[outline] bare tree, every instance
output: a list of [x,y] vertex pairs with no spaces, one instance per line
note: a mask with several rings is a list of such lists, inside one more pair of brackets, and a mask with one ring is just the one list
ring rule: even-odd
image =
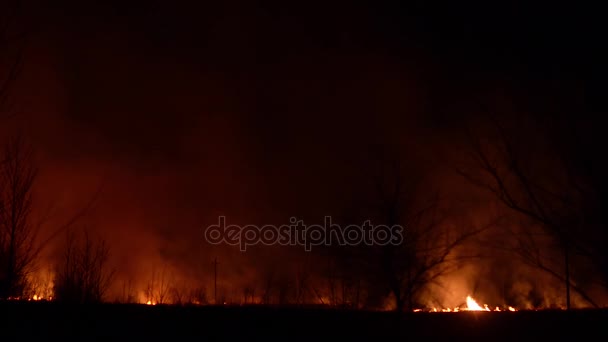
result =
[[307,300],[308,285],[311,276],[306,261],[296,268],[295,277],[295,287],[294,300],[296,304],[302,304]]
[[153,271],[151,279],[148,282],[146,286],[146,293],[147,301],[157,304],[166,304],[171,294],[171,284],[169,276],[163,267],[160,272]]
[[18,138],[9,141],[4,151],[3,162],[0,166],[0,298],[17,297],[21,296],[26,286],[27,275],[32,269],[36,257],[39,251],[35,243],[40,227],[33,223],[31,218],[32,208],[32,195],[34,182],[38,171],[33,165],[31,158],[32,154],[31,148],[24,143],[22,139]]
[[[6,143],[0,161],[0,299],[12,297],[19,298],[27,295],[26,289],[36,284],[27,284],[29,275],[35,270],[36,261],[53,240],[57,238],[83,216],[93,204],[94,198],[66,222],[50,232],[49,236],[41,236],[42,227],[46,218],[43,214],[33,215],[33,190],[38,171],[32,160],[32,149],[22,136],[17,134]],[[22,1],[6,1],[0,4],[0,119],[4,119],[13,108],[11,97],[17,79],[23,68],[24,53],[28,38],[40,28],[42,20],[34,24],[23,17],[27,14]],[[37,216],[36,223],[33,216]]]
[[277,302],[280,305],[286,305],[290,304],[291,300],[292,288],[293,288],[291,279],[289,278],[288,274],[282,272],[277,276],[275,281]]
[[185,304],[187,292],[186,288],[184,284],[180,284],[178,285],[172,286],[170,290],[172,304],[178,305],[182,305]]
[[27,287],[28,276],[36,269],[36,262],[40,256],[50,244],[54,240],[71,227],[83,217],[93,205],[102,187],[83,208],[65,222],[54,229],[43,230],[48,215],[39,211],[34,214],[34,189],[38,171],[33,159],[33,149],[20,134],[8,140],[5,146],[0,161],[0,298],[22,297]]
[[209,300],[207,294],[206,288],[203,286],[200,286],[190,289],[188,299],[188,304],[203,305],[209,304]]
[[262,280],[263,291],[262,296],[262,303],[267,305],[272,303],[273,295],[274,295],[275,283],[276,274],[274,269],[269,269],[264,272]]
[[105,294],[111,284],[114,275],[114,271],[108,268],[109,248],[104,239],[90,237],[89,233],[85,231],[81,237],[71,232],[66,233],[66,242],[62,262],[56,271],[55,290],[56,299],[65,302],[90,303],[103,302]]
[[[34,261],[38,252],[34,243],[38,231],[33,224],[30,216],[32,209],[32,189],[37,172],[31,160],[32,149],[24,143],[23,139],[19,137],[11,139],[6,145],[0,161],[0,298],[21,297],[27,286],[27,274],[32,270]],[[0,5],[0,119],[10,110],[10,93],[22,69],[23,53],[26,33],[19,28],[20,2],[16,1],[10,1]]]
[[398,153],[383,149],[376,153],[377,163],[376,171],[372,174],[373,184],[376,194],[369,209],[370,216],[375,217],[383,224],[389,227],[401,227],[402,241],[398,244],[389,243],[385,245],[365,246],[359,253],[367,263],[372,275],[382,280],[382,285],[394,298],[396,311],[413,311],[417,305],[424,305],[419,300],[424,290],[440,281],[442,276],[459,268],[465,260],[480,257],[480,254],[467,254],[459,250],[468,240],[490,228],[492,223],[478,228],[471,225],[451,225],[448,220],[449,215],[440,197],[429,188],[419,191],[419,187],[423,186],[422,180],[410,171],[410,175],[404,170]]
[[323,291],[324,296],[315,288],[312,277],[311,270],[306,269],[306,265],[302,265],[296,273],[295,292],[296,303],[303,303],[307,301],[316,301],[322,304],[345,307],[359,307],[361,296],[362,279],[369,275],[360,263],[367,257],[366,253],[361,253],[360,249],[352,248],[350,251],[348,247],[342,246],[331,246],[330,251],[331,255],[325,255],[329,262],[324,268],[320,270],[323,279],[316,280],[325,284]]
[[54,293],[54,274],[52,268],[48,268],[45,272],[36,272],[32,277],[28,285],[29,291],[25,293],[28,299],[39,300],[52,300]]
[[128,279],[123,280],[121,297],[118,301],[122,303],[134,303],[136,300],[135,288],[134,288],[132,279],[128,277]]
[[243,304],[252,304],[254,303],[255,293],[255,287],[252,285],[246,285],[243,289]]
[[[533,132],[524,130],[523,125],[510,129],[496,118],[490,118],[490,122],[477,133],[470,129],[467,134],[469,144],[468,149],[472,167],[458,167],[456,171],[472,184],[488,191],[511,211],[520,215],[528,220],[525,224],[525,228],[509,231],[516,242],[510,249],[526,263],[551,275],[565,285],[566,303],[567,308],[571,307],[571,289],[593,306],[597,306],[594,300],[573,279],[572,258],[587,258],[586,263],[596,264],[599,270],[606,269],[606,254],[584,242],[583,230],[589,228],[587,207],[591,207],[589,200],[594,197],[590,193],[590,184],[577,173],[562,141],[568,136],[554,132],[549,133],[535,128]],[[605,247],[606,238],[605,234],[591,235]],[[553,251],[561,251],[561,261],[555,259]],[[601,278],[601,285],[608,288],[607,278]]]

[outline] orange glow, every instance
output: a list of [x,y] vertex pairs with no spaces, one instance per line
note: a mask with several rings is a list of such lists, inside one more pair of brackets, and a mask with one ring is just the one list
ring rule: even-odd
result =
[[466,300],[467,308],[466,310],[471,311],[490,311],[487,306],[486,304],[484,309],[470,296],[467,296]]
[[470,295],[466,297],[466,307],[462,308],[461,307],[447,308],[437,309],[439,308],[434,307],[429,310],[416,309],[414,312],[419,312],[423,311],[432,312],[450,312],[473,311],[491,311],[495,312],[510,311],[512,312],[517,311],[514,307],[510,306],[505,307],[504,306],[502,310],[498,305],[492,310],[487,304],[483,304],[483,306],[479,305],[476,300],[475,300]]

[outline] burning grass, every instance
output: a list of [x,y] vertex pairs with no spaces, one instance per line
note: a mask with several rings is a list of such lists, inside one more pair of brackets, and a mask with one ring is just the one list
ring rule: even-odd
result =
[[[451,308],[437,308],[435,307],[427,309],[415,309],[414,312],[458,312],[475,311],[498,312],[514,312],[518,310],[511,306],[506,306],[490,308],[487,304],[480,305],[470,295],[466,297],[466,305],[461,307],[459,306]],[[14,298],[8,298],[9,301],[53,301],[53,297],[51,296],[46,297],[42,295],[35,294],[28,298],[22,298],[18,297]],[[156,301],[149,300],[142,304],[149,306],[154,306],[158,304]],[[188,306],[210,306],[209,304],[193,303],[188,303]],[[258,306],[263,307],[263,304],[258,304],[252,303],[245,306]],[[168,304],[169,305],[181,306],[182,305]],[[222,305],[228,305],[225,301]],[[237,304],[237,306],[242,306],[242,304]]]
[[487,304],[479,305],[470,295],[466,297],[466,305],[463,307],[443,308],[439,308],[439,309],[435,307],[430,309],[425,310],[421,309],[415,309],[414,312],[421,312],[425,311],[430,312],[452,312],[475,311],[501,312],[503,311],[512,312],[519,311],[511,306],[502,306],[504,307],[495,306],[494,308],[490,308]]

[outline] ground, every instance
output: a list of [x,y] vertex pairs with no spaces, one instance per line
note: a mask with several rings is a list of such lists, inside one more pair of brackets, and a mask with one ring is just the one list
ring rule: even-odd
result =
[[239,307],[184,307],[106,304],[98,305],[63,306],[55,303],[28,302],[24,303],[5,302],[0,304],[1,330],[0,341],[7,340],[59,339],[96,340],[151,340],[176,341],[189,339],[202,340],[250,340],[313,341],[330,339],[342,341],[362,340],[371,341],[389,340],[452,339],[486,340],[557,339],[584,339],[591,334],[600,340],[608,340],[608,330],[604,328],[608,320],[608,310],[561,311],[476,312],[399,314],[388,312],[351,311],[315,308]]

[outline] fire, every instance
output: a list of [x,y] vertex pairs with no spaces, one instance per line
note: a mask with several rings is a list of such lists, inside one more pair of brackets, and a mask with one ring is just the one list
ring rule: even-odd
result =
[[50,296],[45,298],[44,296],[35,294],[33,296],[27,297],[19,297],[21,296],[15,297],[10,297],[6,298],[7,300],[12,301],[52,301],[54,297]]
[[489,311],[500,312],[509,311],[513,312],[518,310],[511,306],[507,306],[502,308],[498,306],[491,310],[487,304],[483,304],[483,306],[479,305],[476,300],[470,296],[470,295],[466,297],[466,307],[462,308],[461,307],[447,308],[437,309],[439,308],[432,308],[429,310],[416,309],[414,312],[428,311],[433,312],[450,312],[473,311]]
[[470,296],[467,296],[466,300],[467,308],[466,310],[471,311],[490,311],[487,306],[486,304],[484,309]]

